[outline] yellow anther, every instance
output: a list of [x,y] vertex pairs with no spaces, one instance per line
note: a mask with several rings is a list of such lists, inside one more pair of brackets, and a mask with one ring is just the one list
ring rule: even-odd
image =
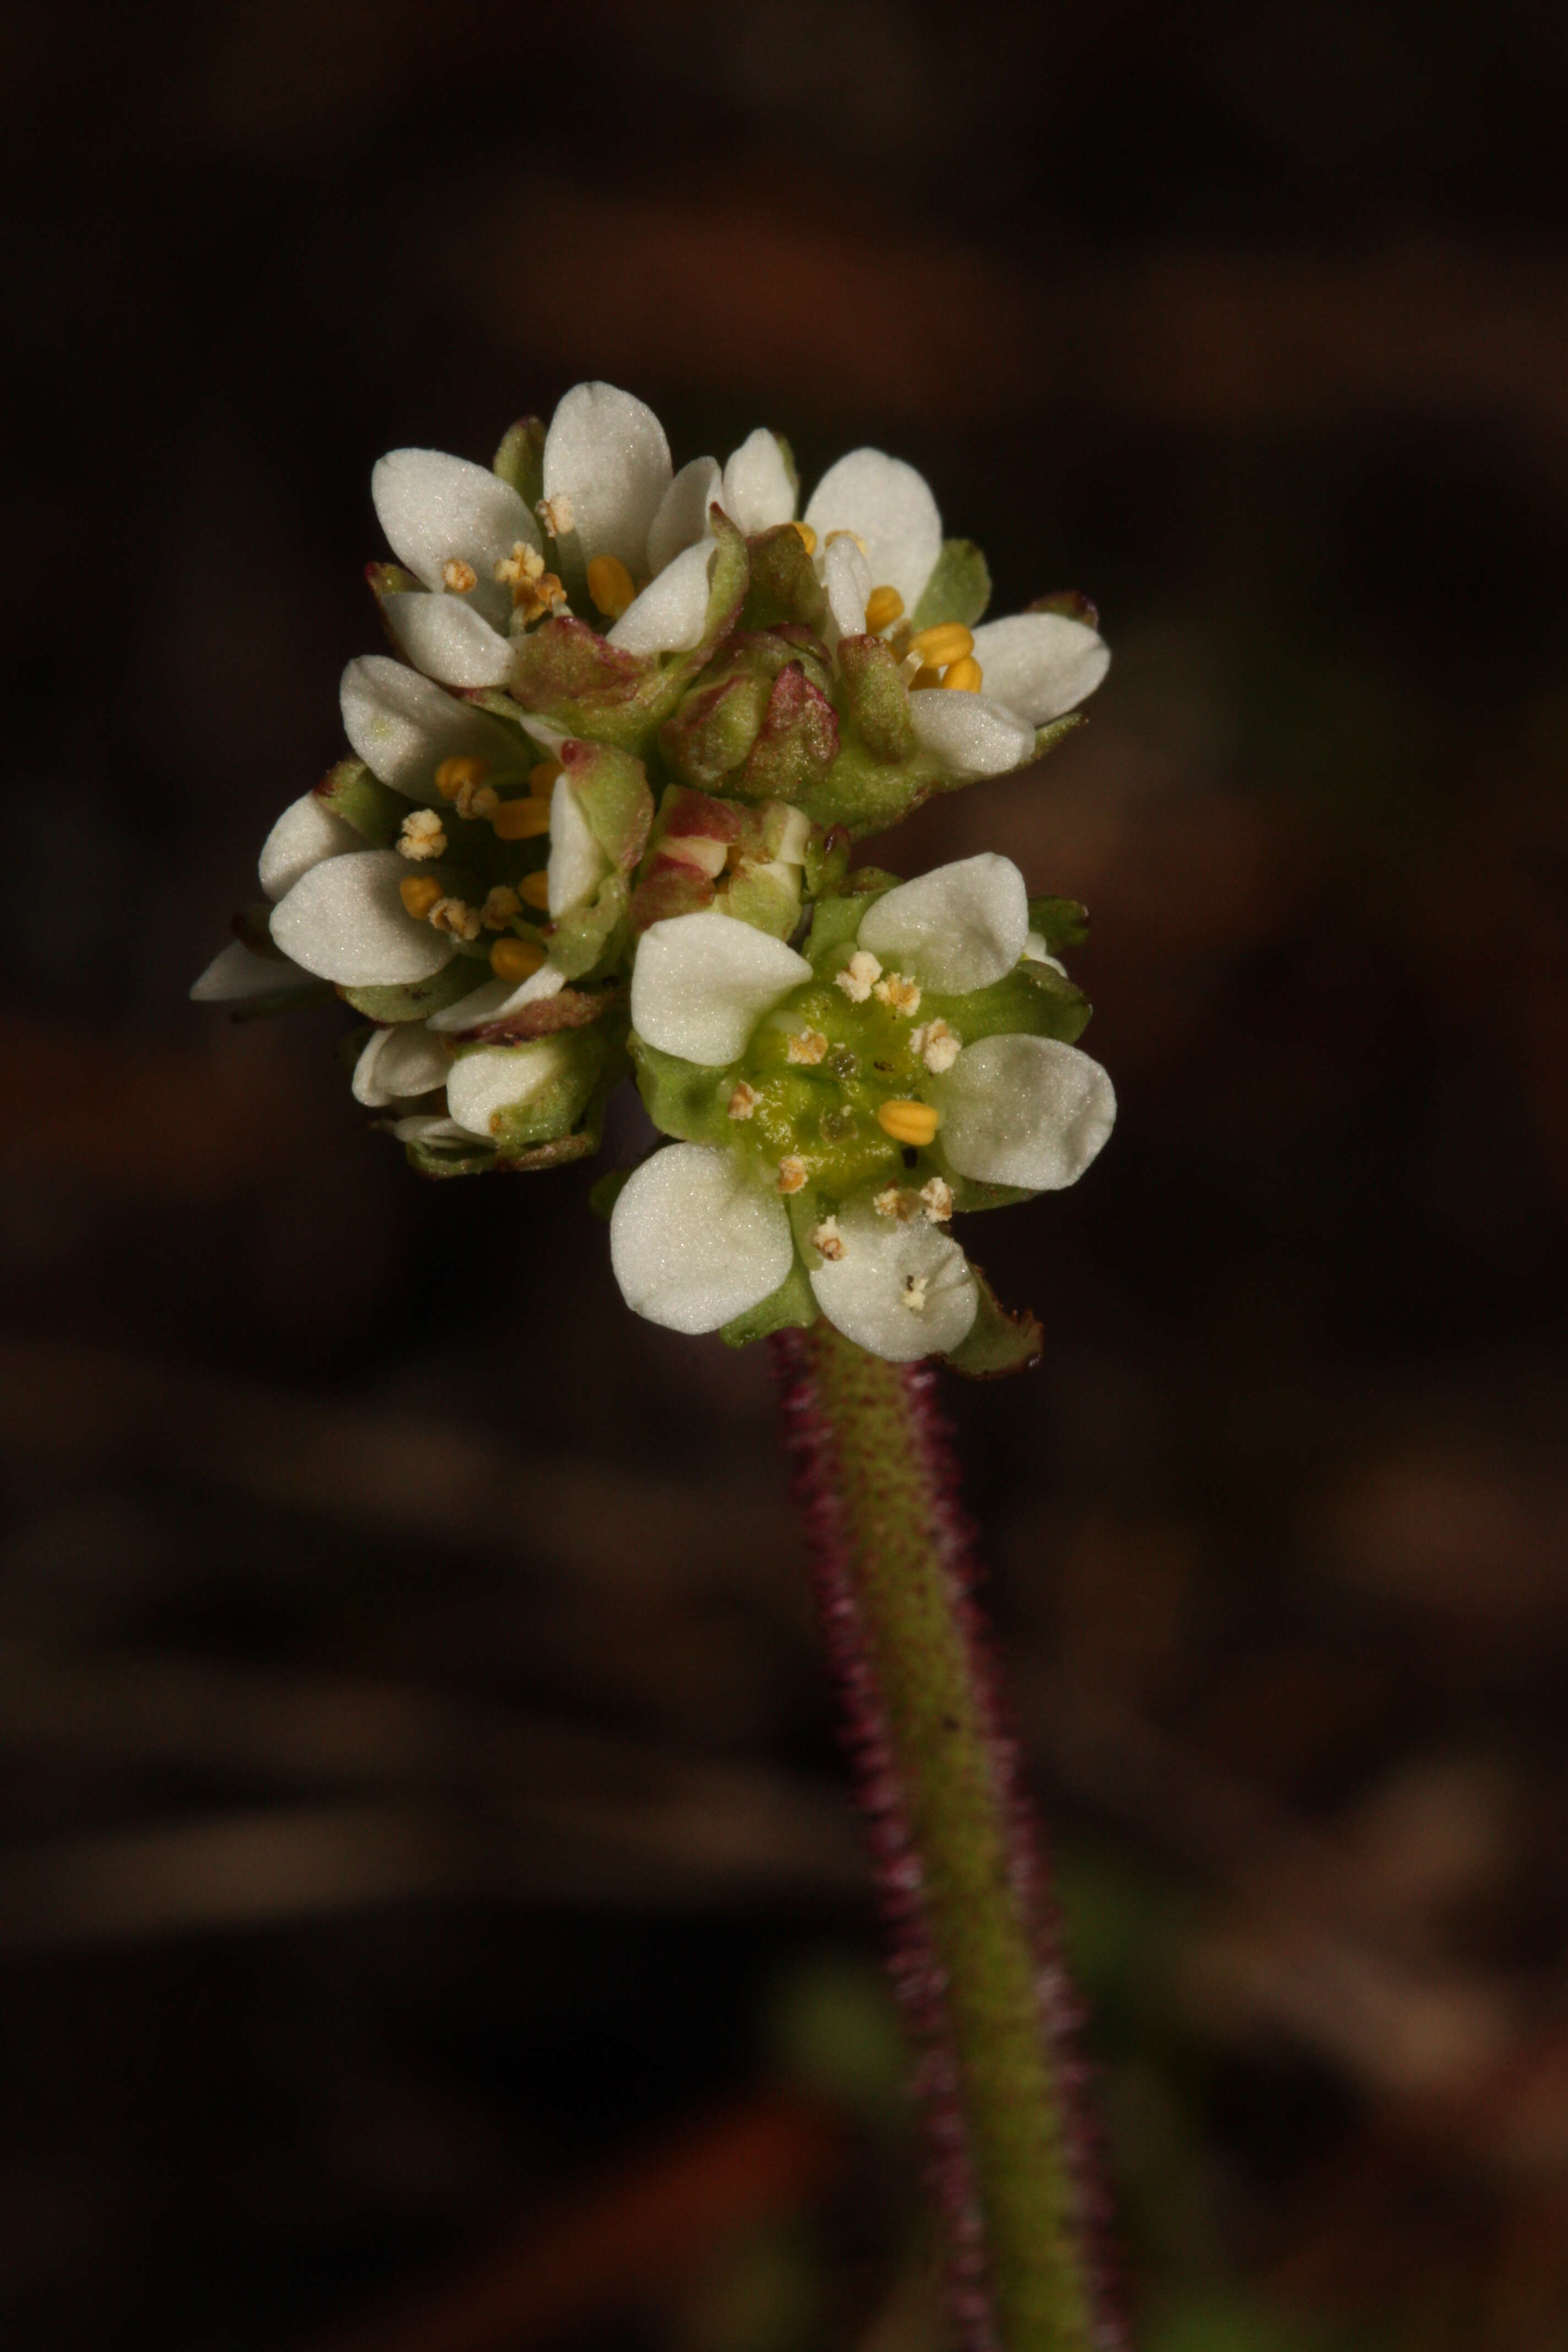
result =
[[478,575],[472,565],[458,557],[446,561],[442,572],[442,580],[447,591],[457,593],[466,593],[477,585]]
[[973,639],[970,629],[955,622],[933,625],[915,632],[910,641],[911,648],[920,653],[924,663],[931,667],[941,668],[973,652]]
[[531,943],[514,938],[505,938],[496,941],[490,950],[489,960],[492,971],[497,978],[514,984],[529,979],[542,967],[547,960],[542,950]]
[[506,885],[493,887],[488,893],[480,911],[484,927],[498,931],[504,931],[521,910],[521,902],[516,892]]
[[443,857],[447,848],[447,839],[441,819],[435,810],[419,806],[404,818],[396,845],[399,853],[412,862]]
[[921,665],[907,681],[910,690],[924,689],[940,686],[942,682],[941,673],[934,667]]
[[436,770],[434,780],[438,792],[447,800],[455,800],[464,785],[478,786],[489,773],[489,763],[481,758],[467,755],[450,757],[443,761]]
[[550,830],[550,809],[545,800],[530,796],[500,803],[492,813],[491,819],[497,835],[502,840],[515,842],[540,838]]
[[586,568],[589,593],[599,611],[612,620],[618,619],[633,601],[636,592],[631,574],[623,562],[616,556],[601,554],[591,559]]
[[442,885],[432,877],[409,876],[399,883],[399,893],[404,908],[411,917],[423,921],[445,895]]
[[800,520],[794,520],[792,527],[800,539],[807,553],[814,554],[817,542],[816,530],[808,524]]
[[787,1155],[779,1161],[774,1189],[782,1195],[791,1195],[803,1190],[808,1179],[808,1171],[805,1160],[797,1155]]
[[517,886],[520,898],[528,906],[537,911],[548,911],[548,886],[546,873],[542,870],[524,877]]
[[933,1107],[918,1101],[895,1099],[882,1103],[877,1112],[879,1125],[896,1143],[922,1148],[933,1141],[941,1122],[939,1111]]
[[942,688],[974,693],[980,692],[983,681],[983,672],[980,664],[971,656],[963,656],[954,661],[944,669],[941,680]]
[[905,610],[904,601],[899,591],[889,583],[873,587],[865,607],[867,631],[879,633],[902,617]]
[[538,763],[529,771],[528,781],[530,793],[538,797],[548,798],[552,793],[555,782],[563,772],[561,763],[554,760],[546,760]]

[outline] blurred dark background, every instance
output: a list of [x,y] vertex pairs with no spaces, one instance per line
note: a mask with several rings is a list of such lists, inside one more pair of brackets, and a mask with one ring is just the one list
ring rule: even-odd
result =
[[510,418],[601,373],[655,403],[680,460],[778,425],[807,474],[867,438],[909,456],[992,559],[999,611],[1068,586],[1097,599],[1116,658],[1088,729],[1043,769],[929,810],[880,853],[903,869],[990,845],[1093,911],[1082,976],[1123,1108],[1115,1143],[1079,1192],[969,1233],[999,1288],[1047,1319],[1039,1373],[949,1397],[1085,1989],[1131,2304],[1150,2352],[1547,2352],[1568,2340],[1567,1370],[1568,1022],[1568,31],[1537,5],[940,7],[921,0],[552,9],[406,0],[12,5],[2,33],[10,327],[19,362],[8,481],[3,1392],[0,2296],[10,2342],[44,2351],[941,2352],[907,2121],[801,1561],[776,1463],[764,1352],[670,1339],[621,1310],[579,1173],[425,1186],[350,1101],[331,1013],[243,1026],[186,1003],[275,814],[338,756],[337,675],[372,647],[370,464],[406,440],[487,457]]

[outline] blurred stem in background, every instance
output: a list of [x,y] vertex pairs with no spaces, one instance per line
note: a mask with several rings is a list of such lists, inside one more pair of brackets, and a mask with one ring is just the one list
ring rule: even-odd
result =
[[822,1322],[772,1340],[833,1669],[841,1690],[882,1903],[893,1935],[893,1979],[917,2048],[917,2081],[947,2236],[956,2316],[966,2352],[1089,2352],[1120,2339],[1100,2301],[1089,2241],[1094,2202],[1083,2136],[1069,2098],[1071,1996],[1050,1935],[1038,1851],[1011,1742],[1000,1734],[987,1645],[970,1594],[973,1567],[951,1449],[934,1406],[932,1371],[871,1357]]

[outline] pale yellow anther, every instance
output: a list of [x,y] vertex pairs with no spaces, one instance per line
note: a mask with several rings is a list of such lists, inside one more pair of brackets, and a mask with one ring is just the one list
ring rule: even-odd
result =
[[846,1254],[846,1244],[839,1229],[836,1216],[829,1215],[813,1229],[809,1237],[811,1244],[826,1261],[836,1262],[842,1259]]
[[484,927],[497,931],[506,929],[513,919],[521,910],[521,902],[516,892],[507,886],[496,886],[489,890],[483,904],[481,917]]
[[950,1221],[953,1212],[953,1196],[950,1186],[941,1177],[933,1177],[921,1189],[920,1197],[927,1222],[938,1224]]
[[447,850],[447,841],[441,819],[436,811],[426,808],[413,810],[403,821],[395,847],[404,857],[416,862],[441,857]]
[[877,1113],[878,1122],[884,1131],[899,1145],[924,1148],[933,1140],[941,1123],[940,1113],[933,1106],[909,1099],[893,1099],[880,1105]]
[[446,799],[455,801],[464,786],[478,786],[489,774],[489,762],[471,754],[447,758],[437,768],[434,780],[437,790]]
[[918,984],[897,971],[888,974],[874,986],[873,993],[877,1000],[896,1014],[910,1017],[919,1010],[922,992]]
[[943,688],[976,693],[980,691],[983,682],[983,672],[980,664],[971,656],[963,656],[951,664],[942,673],[941,684]]
[[444,896],[441,885],[432,877],[410,876],[399,883],[399,894],[405,911],[416,919],[424,920]]
[[612,620],[618,619],[634,600],[636,590],[632,576],[624,562],[616,556],[602,554],[590,559],[586,572],[589,593],[599,612]]
[[480,821],[491,818],[500,805],[499,795],[491,785],[466,783],[459,787],[454,803],[458,814],[466,819]]
[[572,501],[568,494],[560,491],[553,498],[540,499],[535,510],[545,530],[558,539],[573,531],[574,528],[574,515]]
[[542,950],[531,943],[514,938],[498,940],[491,947],[489,960],[492,971],[498,979],[515,984],[527,980],[542,968],[547,960]]
[[455,593],[467,593],[478,584],[478,575],[472,565],[463,559],[455,557],[443,563],[442,580],[446,590]]
[[900,1297],[902,1305],[913,1313],[924,1313],[930,1276],[912,1274],[907,1276]]
[[753,1115],[761,1097],[744,1079],[737,1082],[728,1099],[727,1111],[730,1118],[735,1120],[750,1119]]
[[911,1191],[897,1184],[890,1184],[874,1196],[873,1206],[877,1213],[886,1218],[904,1223],[911,1222],[920,1212],[919,1196]]
[[809,1029],[788,1035],[786,1050],[788,1061],[792,1064],[814,1066],[821,1063],[828,1049],[828,1040],[825,1034]]
[[563,772],[562,762],[549,758],[537,763],[529,771],[528,781],[530,792],[536,796],[548,799],[552,793],[555,782]]
[[938,1017],[910,1033],[910,1045],[933,1074],[942,1074],[952,1067],[962,1049],[963,1039],[943,1018]]
[[864,1003],[869,997],[874,984],[881,977],[882,968],[877,958],[865,950],[856,950],[846,966],[836,975],[835,983],[851,1003]]
[[510,554],[498,560],[494,567],[494,578],[499,584],[510,584],[514,589],[525,587],[541,577],[544,568],[542,555],[528,541],[520,540],[514,542]]
[[498,803],[491,814],[491,822],[498,837],[510,843],[543,837],[550,830],[550,809],[546,801],[531,795]]
[[524,904],[537,911],[548,911],[548,884],[546,873],[542,870],[524,877],[517,887],[521,898]]
[[482,927],[480,912],[456,897],[444,896],[429,909],[427,919],[433,927],[469,942],[477,940]]
[[899,591],[889,583],[873,587],[866,605],[866,625],[868,632],[879,633],[902,617],[905,610],[904,601]]
[[915,632],[910,641],[912,650],[919,652],[926,664],[939,669],[973,653],[973,640],[971,631],[961,624],[946,623],[932,625]]
[[805,522],[797,520],[792,523],[792,527],[800,539],[808,554],[815,554],[817,540],[815,529]]
[[807,1171],[804,1160],[795,1155],[787,1155],[779,1161],[776,1181],[776,1191],[782,1195],[791,1195],[803,1190],[807,1181]]

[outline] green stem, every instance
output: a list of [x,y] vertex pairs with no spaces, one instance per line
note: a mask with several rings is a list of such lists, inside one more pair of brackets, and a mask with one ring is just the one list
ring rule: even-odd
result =
[[831,1651],[847,1706],[883,1897],[895,1932],[894,1975],[921,2055],[920,2081],[932,2142],[934,2179],[947,2222],[955,2306],[966,2347],[983,2352],[1086,2352],[1119,2342],[1121,2331],[1100,2312],[1089,2252],[1085,2148],[1068,2099],[1063,2060],[1071,2000],[1048,1941],[1038,1858],[1009,1742],[1000,1737],[981,1631],[968,1595],[969,1554],[948,1450],[931,1402],[931,1373],[868,1356],[823,1322],[774,1341]]

